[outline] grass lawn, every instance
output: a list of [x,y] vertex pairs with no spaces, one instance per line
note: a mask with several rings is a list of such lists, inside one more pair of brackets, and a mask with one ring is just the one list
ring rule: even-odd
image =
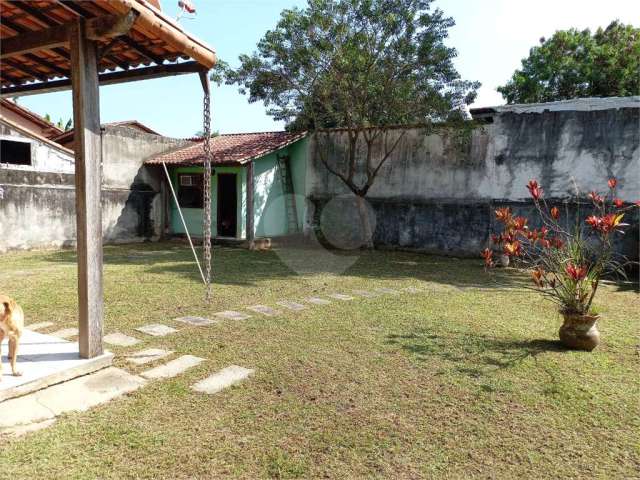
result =
[[[170,243],[105,247],[105,333],[119,331],[145,340],[134,347],[114,348],[116,365],[136,374],[150,366],[131,367],[121,355],[144,348],[159,347],[207,358],[206,362],[173,379],[153,382],[128,396],[86,412],[61,417],[52,427],[13,440],[0,440],[0,478],[207,478],[227,476],[254,478],[448,477],[547,478],[579,477],[632,478],[640,476],[640,403],[639,296],[637,291],[611,286],[600,289],[596,299],[603,342],[593,353],[565,351],[555,343],[560,320],[552,305],[522,286],[523,279],[513,271],[484,274],[480,259],[465,260],[396,252],[374,252],[340,256],[308,250],[256,252],[227,248],[214,249],[214,301],[207,306],[188,248]],[[75,325],[76,295],[75,256],[73,251],[3,254],[0,290],[17,298],[26,311],[27,323],[55,321],[44,333]],[[256,314],[244,321],[225,320],[211,327],[188,327],[172,320],[182,315],[203,315],[260,304],[276,307],[275,302],[381,287],[397,288],[423,286],[426,292],[340,301],[270,318]],[[255,369],[255,374],[241,384],[209,396],[190,391],[191,384],[231,364]],[[161,338],[147,337],[133,329],[146,323],[163,323],[180,329],[178,333]]]

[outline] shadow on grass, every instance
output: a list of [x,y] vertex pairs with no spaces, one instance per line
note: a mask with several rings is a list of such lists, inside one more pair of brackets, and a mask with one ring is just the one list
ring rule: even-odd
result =
[[421,361],[432,361],[443,366],[445,370],[453,370],[465,375],[476,378],[490,374],[498,370],[512,367],[526,359],[547,352],[562,352],[567,351],[559,342],[545,339],[521,340],[511,340],[466,333],[453,333],[449,335],[434,334],[422,329],[415,333],[407,334],[392,334],[387,337],[387,344],[400,346],[404,350],[414,355]]
[[[370,251],[332,252],[332,261],[328,263],[326,252],[315,248],[281,248],[275,251],[251,251],[239,248],[216,246],[213,251],[213,267],[214,283],[224,285],[250,285],[269,280],[294,278],[301,274],[321,274],[344,275],[380,280],[415,280],[437,283],[463,289],[471,288],[490,289],[517,288],[529,283],[528,279],[514,270],[500,270],[489,273],[484,272],[481,260],[456,258],[416,253],[389,251]],[[104,265],[129,265],[141,268],[145,274],[176,276],[199,283],[200,277],[191,252],[188,246],[172,242],[104,246]],[[42,253],[41,259],[46,262],[62,264],[75,264],[77,254],[72,250]],[[303,260],[305,269],[301,272],[295,271],[282,260],[288,255]],[[200,256],[202,250],[196,249]]]

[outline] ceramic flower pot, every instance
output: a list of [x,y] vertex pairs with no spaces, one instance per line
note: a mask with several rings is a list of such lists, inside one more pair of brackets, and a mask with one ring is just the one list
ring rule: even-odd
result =
[[600,315],[586,315],[563,313],[564,322],[559,331],[559,336],[562,344],[572,349],[591,351],[600,343],[600,334],[596,324]]

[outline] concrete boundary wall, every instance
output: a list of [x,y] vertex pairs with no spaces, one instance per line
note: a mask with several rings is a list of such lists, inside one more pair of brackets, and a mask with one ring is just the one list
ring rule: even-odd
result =
[[[150,156],[183,145],[183,141],[145,133],[126,127],[116,126],[103,129],[103,171],[102,212],[104,241],[108,243],[132,242],[158,239],[161,234],[162,216],[159,170],[150,170],[143,166],[144,160]],[[0,173],[0,187],[3,193],[0,203],[0,225],[3,231],[12,233],[0,237],[0,252],[18,249],[49,248],[75,245],[76,234],[75,217],[75,197],[74,174],[50,173],[36,170],[1,168]]]
[[[533,218],[532,206],[526,186],[529,179],[537,179],[543,186],[546,198],[559,202],[575,194],[577,185],[583,199],[590,190],[605,192],[608,178],[615,176],[618,180],[618,196],[629,203],[640,199],[640,100],[632,98],[627,101],[618,100],[613,108],[570,109],[566,103],[558,110],[540,108],[522,114],[513,108],[494,112],[488,122],[467,130],[441,128],[429,131],[414,128],[390,130],[390,143],[400,135],[404,136],[383,168],[367,197],[375,223],[374,242],[379,247],[416,249],[437,253],[475,256],[486,245],[493,222],[493,210],[507,204]],[[309,228],[320,231],[324,229],[341,230],[344,237],[358,236],[359,222],[354,199],[339,178],[330,173],[319,160],[317,149],[322,147],[335,167],[344,167],[347,137],[345,132],[335,131],[330,134],[328,141],[316,136],[311,139],[307,183],[308,199],[312,206],[307,220]],[[632,225],[620,246],[629,257],[638,258],[638,209],[627,216]],[[364,159],[365,149],[360,145],[359,155]],[[363,172],[358,171],[359,180],[364,179]]]

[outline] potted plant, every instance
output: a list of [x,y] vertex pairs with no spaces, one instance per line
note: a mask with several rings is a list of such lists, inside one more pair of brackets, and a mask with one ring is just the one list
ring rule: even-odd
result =
[[[574,228],[567,228],[568,218],[564,219],[558,206],[549,206],[544,198],[541,186],[534,179],[527,185],[539,217],[539,228],[531,228],[528,219],[522,216],[515,216],[509,207],[501,208],[495,211],[496,218],[503,226],[502,232],[491,236],[494,248],[498,247],[500,253],[509,257],[512,263],[529,270],[535,289],[557,304],[559,311],[564,316],[564,322],[559,331],[560,340],[565,346],[576,349],[591,351],[599,344],[600,336],[597,326],[599,316],[593,309],[592,304],[602,277],[611,274],[625,276],[623,259],[614,252],[613,235],[622,234],[627,224],[622,222],[626,210],[634,207],[615,197],[617,180],[612,177],[608,182],[609,191],[605,196],[592,191],[588,196],[592,205],[590,214],[582,221],[578,213]],[[487,248],[482,253],[487,269],[494,266],[494,249]],[[564,215],[568,217],[568,207]]]

